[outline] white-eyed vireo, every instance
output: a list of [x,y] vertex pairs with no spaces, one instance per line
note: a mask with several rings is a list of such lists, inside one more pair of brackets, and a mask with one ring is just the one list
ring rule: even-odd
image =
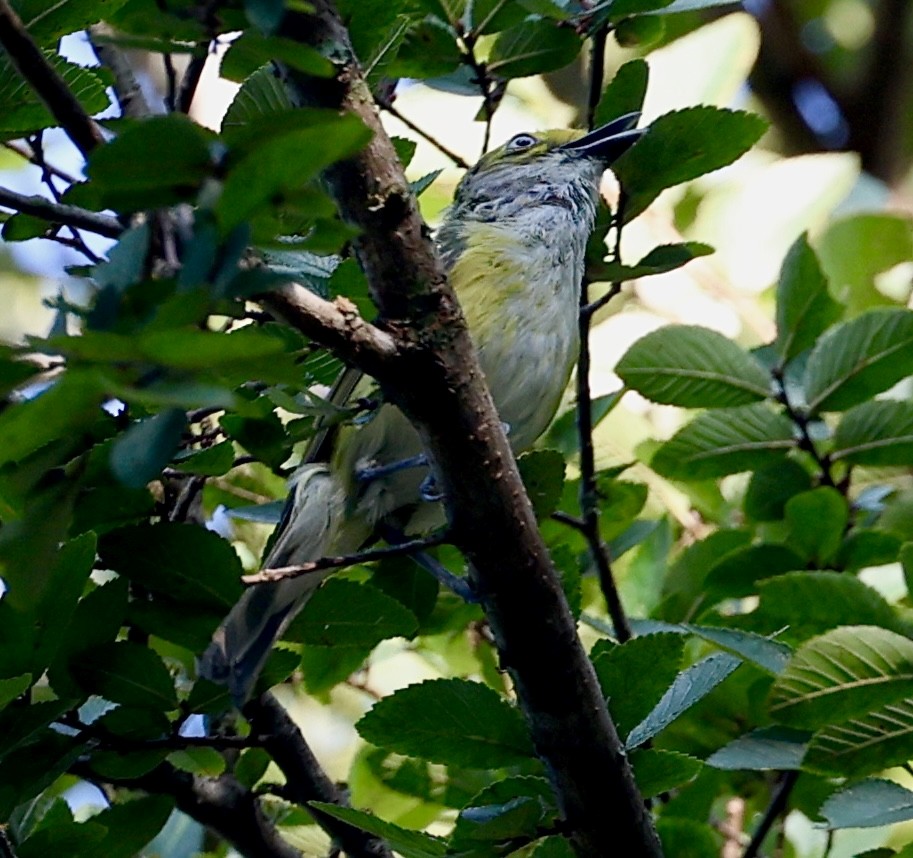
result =
[[[606,168],[638,139],[637,114],[629,114],[589,133],[561,130],[519,134],[485,156],[465,174],[435,241],[464,312],[485,376],[515,453],[528,449],[552,421],[572,371],[578,347],[578,308],[586,245],[594,224],[601,176]],[[397,407],[383,403],[360,425],[348,425],[338,430],[328,462],[308,460],[294,476],[289,501],[264,567],[276,568],[358,550],[378,533],[415,534],[442,523],[441,504],[433,500],[433,480],[417,434]],[[274,642],[328,572],[318,572],[274,583],[256,584],[247,591],[217,631],[200,664],[201,675],[228,685],[236,702],[245,701]],[[350,371],[335,388],[335,401],[354,400],[370,389]]]

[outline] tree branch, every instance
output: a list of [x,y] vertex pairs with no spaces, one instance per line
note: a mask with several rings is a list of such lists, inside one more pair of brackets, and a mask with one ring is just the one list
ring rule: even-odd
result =
[[348,808],[349,804],[344,794],[329,778],[321,767],[297,726],[272,694],[267,693],[245,705],[245,715],[266,738],[263,745],[287,778],[283,796],[307,809],[324,831],[328,833],[350,858],[392,858],[392,853],[382,840],[311,807],[309,802],[318,801]]
[[269,583],[296,577],[322,570],[345,568],[386,558],[407,555],[444,544],[446,537],[445,533],[426,538],[416,539],[380,548],[338,556],[328,556],[315,560],[292,566],[267,568],[253,574],[242,576],[243,583],[249,584]]
[[21,75],[40,98],[68,136],[85,157],[97,146],[104,143],[104,138],[98,126],[89,116],[41,50],[30,37],[21,20],[7,0],[0,0],[0,43]]
[[326,300],[300,285],[290,284],[284,288],[257,296],[256,300],[278,317],[308,336],[375,377],[391,373],[391,366],[400,358],[400,346],[391,334],[364,320],[353,303],[344,297],[338,297],[333,301]]
[[413,421],[436,465],[452,525],[452,539],[468,559],[504,665],[511,674],[537,750],[547,766],[575,848],[579,855],[661,856],[661,849],[649,816],[638,793],[621,743],[610,719],[592,667],[585,654],[488,391],[461,312],[443,270],[351,50],[346,32],[330,0],[315,0],[313,15],[287,15],[280,33],[319,48],[337,61],[337,75],[329,80],[295,76],[290,79],[301,104],[344,110],[359,116],[374,133],[372,141],[358,156],[330,167],[323,176],[345,219],[361,230],[353,243],[380,311],[379,325],[401,342],[399,358],[376,373],[389,398]]
[[[165,794],[174,798],[178,808],[228,841],[247,858],[301,858],[301,853],[286,842],[266,816],[257,797],[243,786],[230,774],[224,774],[216,778],[207,778],[180,771],[166,762],[147,773],[135,778],[112,781],[115,786],[141,790],[153,794]],[[99,778],[86,763],[78,762],[69,768],[72,774],[92,782],[97,782]]]
[[25,195],[0,187],[0,206],[45,220],[51,225],[64,225],[86,230],[110,238],[116,238],[124,231],[124,226],[115,218],[70,205],[57,203],[39,195]]

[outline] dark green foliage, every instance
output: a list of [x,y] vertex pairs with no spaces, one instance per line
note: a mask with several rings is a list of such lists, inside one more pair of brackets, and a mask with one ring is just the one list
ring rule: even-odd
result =
[[[304,825],[332,817],[377,835],[406,858],[572,857],[554,786],[546,775],[481,605],[465,605],[404,556],[354,567],[325,583],[285,632],[259,679],[258,693],[286,680],[353,722],[366,743],[346,777],[358,810],[317,803],[298,808],[279,787],[271,753],[219,685],[197,677],[197,659],[255,567],[292,471],[320,424],[334,428],[371,419],[373,401],[348,409],[323,398],[344,363],[300,333],[260,312],[259,297],[293,280],[371,321],[378,313],[357,258],[357,231],[342,220],[320,175],[370,144],[370,132],[353,116],[298,105],[285,84],[287,70],[331,86],[338,56],[300,45],[282,29],[285,11],[307,9],[298,0],[232,0],[205,14],[194,0],[16,0],[13,5],[82,108],[93,115],[109,108],[110,69],[77,65],[58,53],[60,38],[94,25],[94,43],[152,52],[156,70],[168,57],[205,57],[212,39],[238,32],[222,58],[222,75],[241,84],[217,133],[178,110],[101,120],[110,141],[94,149],[79,182],[58,181],[62,202],[107,215],[120,237],[50,302],[56,318],[48,334],[0,345],[0,820],[20,858],[138,855],[159,832],[188,824],[168,794],[155,794],[165,774],[202,781],[230,776],[256,794],[279,832],[301,837]],[[787,200],[765,217],[785,232],[770,244],[783,267],[756,307],[776,324],[747,325],[738,342],[706,326],[665,325],[632,344],[614,367],[625,386],[594,398],[592,418],[598,434],[595,492],[599,531],[636,636],[618,644],[580,525],[579,440],[572,403],[518,465],[573,616],[599,637],[589,655],[641,790],[653,805],[667,858],[720,855],[720,807],[734,795],[746,799],[746,820],[761,818],[779,771],[802,772],[791,805],[835,828],[882,827],[913,818],[911,792],[879,774],[913,759],[913,705],[910,594],[913,583],[913,405],[913,311],[897,282],[913,251],[913,227],[903,214],[878,212],[792,222]],[[395,108],[391,78],[407,77],[480,100],[479,121],[490,120],[518,79],[546,73],[559,99],[599,31],[634,51],[588,106],[596,125],[651,106],[660,71],[640,55],[700,23],[694,11],[722,4],[716,0],[338,0],[370,88]],[[759,140],[767,124],[755,114],[718,108],[730,96],[711,92],[702,104],[664,114],[614,167],[624,193],[624,223],[639,217],[662,193],[729,166]],[[619,258],[611,213],[604,207],[588,249],[587,276],[604,284],[689,275],[712,250],[698,227],[715,217],[707,187],[728,180],[722,172],[673,200],[676,231]],[[40,135],[57,124],[38,95],[5,58],[0,63],[0,138],[41,150]],[[691,412],[658,440],[626,443],[625,391]],[[401,137],[394,144],[422,206],[436,212],[451,172],[424,166],[423,144]],[[4,204],[2,238],[9,243],[68,236],[68,228]],[[111,807],[83,820],[60,796],[79,776],[110,786]],[[429,551],[454,574],[467,574],[467,560],[451,545]],[[199,715],[207,716],[207,737],[182,738]],[[445,838],[418,830],[442,819],[454,825]]]

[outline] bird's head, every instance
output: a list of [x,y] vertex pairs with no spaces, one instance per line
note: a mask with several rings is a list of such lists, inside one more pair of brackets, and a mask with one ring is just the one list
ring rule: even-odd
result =
[[602,172],[642,136],[643,131],[635,128],[640,114],[631,112],[589,133],[572,130],[556,130],[517,134],[503,145],[484,155],[464,176],[457,191],[453,215],[470,220],[490,221],[530,212],[530,207],[557,206],[573,210],[581,206],[592,207]]

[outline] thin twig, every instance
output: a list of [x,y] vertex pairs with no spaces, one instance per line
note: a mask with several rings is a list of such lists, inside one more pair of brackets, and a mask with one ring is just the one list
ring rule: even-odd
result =
[[799,772],[795,770],[784,772],[767,808],[750,842],[741,858],[756,858],[766,837],[777,818],[785,809],[790,795],[798,780]]
[[39,164],[33,151],[24,147],[15,141],[5,141],[1,145],[8,150],[16,154],[35,166],[42,167],[56,177],[70,184],[74,184],[79,181],[76,177],[46,162]]
[[408,128],[432,145],[453,162],[457,166],[463,169],[469,169],[469,163],[458,154],[448,148],[435,137],[415,124],[414,122],[404,115],[388,100],[380,101],[380,107],[401,122]]
[[241,580],[246,584],[258,584],[275,582],[323,570],[344,568],[386,558],[407,555],[444,544],[447,539],[446,533],[439,533],[424,538],[412,540],[394,545],[345,555],[324,557],[317,560],[291,566],[264,569],[254,574],[243,576]]
[[75,96],[42,51],[31,38],[18,15],[12,8],[8,0],[0,0],[0,43],[21,75],[39,97],[67,135],[86,158],[92,150],[105,142],[99,127],[86,112]]
[[[577,423],[580,454],[580,469],[581,473],[579,499],[581,511],[580,531],[587,540],[618,641],[624,643],[632,637],[632,632],[617,589],[608,549],[601,537],[599,527],[598,492],[596,481],[595,454],[592,436],[593,425],[592,398],[589,383],[591,360],[589,338],[595,308],[605,305],[602,299],[591,305],[588,298],[588,282],[585,278],[581,289],[578,321],[580,341],[576,385],[577,401]],[[616,232],[613,254],[613,261],[620,261],[621,228],[623,221],[623,197],[621,197],[614,217]],[[607,295],[614,297],[620,290],[620,284],[614,284]],[[575,526],[573,520],[564,522]]]
[[56,203],[40,195],[24,195],[5,188],[0,188],[0,207],[4,207],[45,220],[52,224],[71,226],[111,238],[116,238],[124,231],[124,226],[115,218],[70,205]]
[[590,82],[588,94],[587,113],[587,128],[591,130],[594,128],[597,107],[603,90],[607,30],[606,26],[600,26],[593,35],[591,55]]

